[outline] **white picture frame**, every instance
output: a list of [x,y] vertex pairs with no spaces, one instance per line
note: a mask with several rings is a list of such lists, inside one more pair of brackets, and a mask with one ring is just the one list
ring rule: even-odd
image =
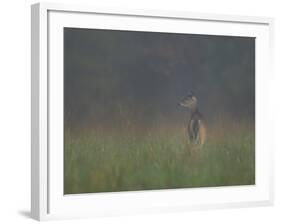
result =
[[[239,16],[198,13],[149,10],[106,9],[87,6],[44,3],[38,3],[31,6],[32,48],[32,109],[31,190],[31,214],[34,219],[42,220],[104,216],[141,213],[182,211],[196,209],[201,209],[273,205],[273,158],[272,135],[266,131],[272,128],[270,110],[267,105],[273,74],[272,70],[273,26],[274,20],[270,18],[245,16]],[[63,162],[62,127],[63,114],[61,110],[63,102],[62,61],[63,53],[62,46],[63,42],[62,29],[66,26],[74,27],[150,31],[163,31],[187,33],[249,36],[256,37],[256,184],[251,186],[219,187],[213,188],[128,192],[88,194],[68,196],[63,195],[62,166]]]

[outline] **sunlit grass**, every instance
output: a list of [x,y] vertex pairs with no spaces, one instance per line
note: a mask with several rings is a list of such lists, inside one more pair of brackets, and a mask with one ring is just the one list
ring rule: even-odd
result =
[[175,125],[172,127],[157,127],[141,133],[134,132],[134,128],[110,130],[91,129],[79,135],[66,131],[65,136],[64,163],[64,194],[80,193],[159,189],[239,185],[248,185],[255,184],[255,145],[254,126],[246,122],[241,123],[233,122],[229,122],[208,128],[208,138],[206,144],[201,148],[188,144],[183,127],[179,127]]

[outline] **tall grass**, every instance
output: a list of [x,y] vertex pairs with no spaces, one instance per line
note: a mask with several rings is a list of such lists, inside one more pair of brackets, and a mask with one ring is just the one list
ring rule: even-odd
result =
[[138,190],[217,186],[242,185],[250,185],[255,183],[255,146],[254,125],[248,122],[222,122],[208,129],[207,143],[201,148],[187,143],[184,127],[177,125],[171,125],[164,127],[157,127],[140,132],[135,127],[111,130],[96,128],[91,129],[80,134],[75,134],[69,131],[65,131],[64,160],[64,194],[99,192],[104,192]]

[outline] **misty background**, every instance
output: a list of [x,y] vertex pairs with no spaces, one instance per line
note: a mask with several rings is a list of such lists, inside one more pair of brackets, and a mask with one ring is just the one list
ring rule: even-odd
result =
[[188,117],[187,110],[178,106],[179,102],[192,90],[198,98],[200,112],[205,116],[209,124],[214,123],[220,115],[238,121],[243,119],[254,121],[255,111],[255,39],[250,37],[217,36],[205,35],[181,34],[106,30],[71,28],[64,28],[64,120],[65,128],[73,130],[82,128],[103,127],[119,127],[132,124],[148,128],[157,123],[179,123]]

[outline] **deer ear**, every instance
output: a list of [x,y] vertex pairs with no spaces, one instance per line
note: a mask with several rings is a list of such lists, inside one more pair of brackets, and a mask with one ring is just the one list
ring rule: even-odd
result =
[[195,101],[197,100],[195,96],[192,96],[192,100]]

